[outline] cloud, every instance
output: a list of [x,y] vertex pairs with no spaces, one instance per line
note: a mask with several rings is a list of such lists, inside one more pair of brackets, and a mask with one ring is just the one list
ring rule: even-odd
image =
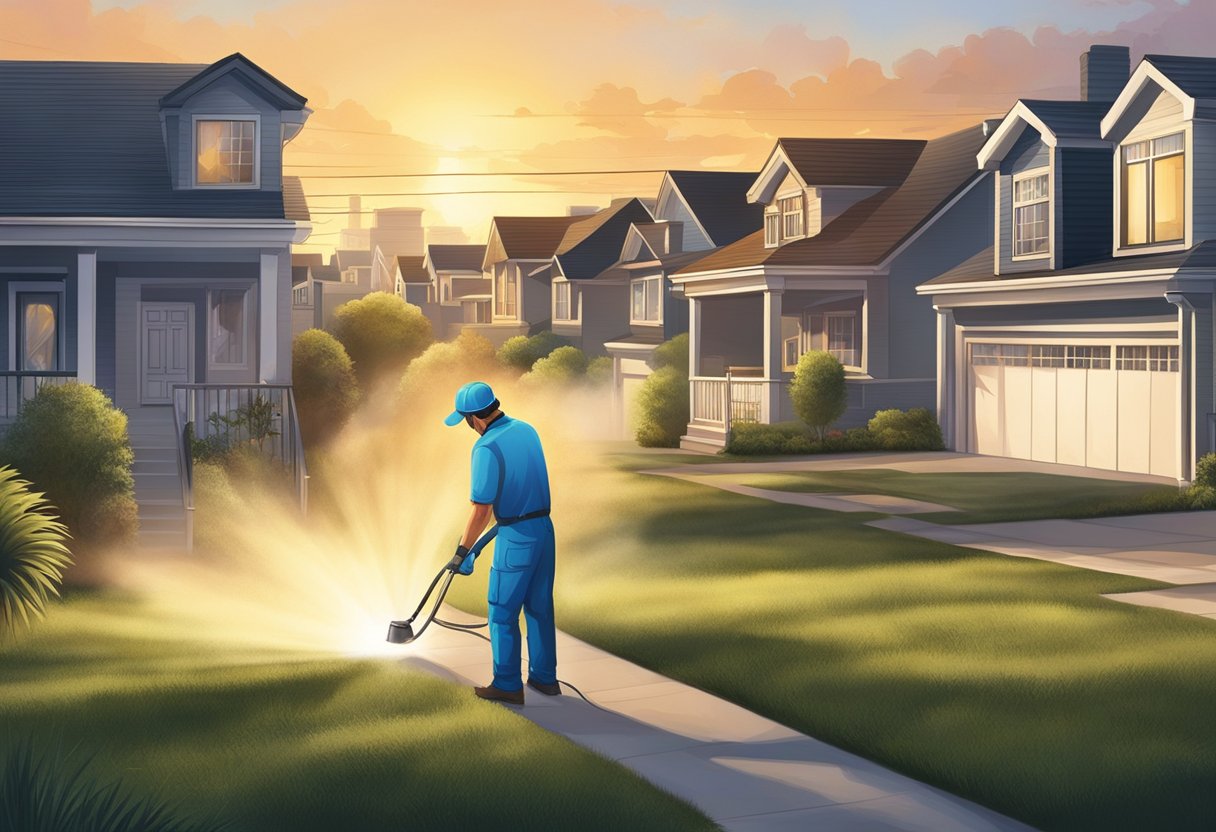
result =
[[646,117],[671,113],[685,105],[671,98],[666,98],[648,103],[641,102],[636,90],[631,87],[619,87],[610,83],[603,83],[596,87],[590,97],[572,109],[575,114],[582,117],[578,124],[625,136],[646,137],[661,137],[667,135],[667,129]]

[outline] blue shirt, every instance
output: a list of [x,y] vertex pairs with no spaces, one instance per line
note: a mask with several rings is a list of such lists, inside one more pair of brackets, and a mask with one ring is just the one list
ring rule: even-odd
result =
[[[540,440],[536,430],[528,423],[504,415],[489,424],[486,431],[476,442],[472,451],[471,499],[473,503],[494,504],[496,517],[505,518],[517,517],[550,507],[550,495],[547,468]],[[497,450],[504,464],[500,472],[499,458],[491,447]]]

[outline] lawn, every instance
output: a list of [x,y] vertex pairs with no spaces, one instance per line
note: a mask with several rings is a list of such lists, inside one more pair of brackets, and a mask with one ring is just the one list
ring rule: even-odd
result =
[[898,470],[875,468],[859,470],[745,474],[731,477],[732,481],[755,488],[790,492],[855,493],[873,493],[926,501],[950,506],[960,511],[919,515],[918,519],[947,524],[996,522],[1051,518],[1078,518],[1177,509],[1178,488],[1174,486],[1019,472],[973,473],[911,473]]
[[[612,462],[563,473],[554,482],[554,511],[559,540],[556,598],[559,627],[631,660],[729,699],[771,718],[1046,830],[1206,830],[1216,829],[1216,621],[1112,602],[1100,594],[1153,588],[1149,581],[968,550],[867,527],[872,514],[840,514],[772,503],[687,482],[636,473],[674,460],[621,454]],[[1049,507],[1073,482],[1045,492],[1047,483],[1025,480],[1030,495],[1008,485],[1003,504]],[[480,565],[475,578],[459,581],[458,603],[471,611],[483,611],[487,569]],[[880,491],[871,472],[858,472],[866,492]]]
[[226,648],[192,636],[179,622],[161,619],[122,595],[74,596],[28,634],[0,643],[0,753],[31,738],[41,754],[63,749],[66,769],[92,758],[90,774],[104,785],[119,780],[132,794],[164,799],[192,818],[229,821],[231,830],[370,830],[459,829],[614,830],[644,828],[703,830],[716,828],[691,807],[654,788],[623,768],[536,727],[503,707],[475,700],[469,691],[384,660],[352,660]]

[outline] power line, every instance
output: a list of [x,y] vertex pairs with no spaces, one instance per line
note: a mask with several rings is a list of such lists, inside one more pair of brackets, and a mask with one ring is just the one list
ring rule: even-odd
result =
[[667,173],[668,168],[654,168],[656,169],[600,170],[545,172],[522,171],[477,173],[469,172],[430,173],[377,174],[357,175],[307,175],[298,178],[311,180],[320,179],[366,179],[399,178],[456,177],[476,177],[501,176],[524,177],[583,176],[612,175],[637,175]]

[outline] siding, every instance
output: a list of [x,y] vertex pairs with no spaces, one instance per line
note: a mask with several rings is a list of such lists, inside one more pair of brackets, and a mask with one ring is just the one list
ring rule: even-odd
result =
[[1025,171],[1048,166],[1050,158],[1050,148],[1042,142],[1037,131],[1027,128],[1002,163],[1000,169],[1000,207],[998,272],[1002,274],[1038,270],[1047,266],[1049,261],[1045,259],[1035,259],[1014,261],[1012,257],[1013,189],[1013,176]]
[[114,401],[116,394],[115,307],[115,280],[113,274],[104,269],[105,264],[99,263],[97,282],[97,326],[96,361],[97,385]]
[[552,296],[551,283],[548,278],[542,279],[528,277],[526,273],[534,269],[538,264],[521,264],[516,261],[509,262],[507,267],[516,270],[522,296],[522,302],[519,311],[519,320],[530,325],[530,331],[535,332],[538,326],[544,324],[539,328],[547,330],[551,317]]
[[1193,243],[1216,238],[1216,123],[1198,120],[1191,123],[1193,148],[1193,178],[1190,184],[1193,216]]
[[1112,249],[1113,196],[1112,157],[1114,150],[1062,148],[1057,150],[1056,171],[1056,203],[1059,208],[1057,219],[1055,244],[1060,266],[1064,268],[1108,257]]
[[707,250],[712,247],[711,243],[698,226],[695,219],[681,198],[672,191],[666,191],[665,197],[657,207],[656,220],[678,222],[683,223],[682,251],[700,251]]
[[1125,143],[1154,137],[1182,129],[1183,121],[1182,103],[1170,94],[1162,91],[1149,106],[1145,114],[1128,133],[1121,143]]
[[1213,402],[1214,376],[1216,369],[1213,360],[1213,314],[1212,303],[1204,296],[1191,296],[1195,306],[1193,331],[1195,364],[1194,368],[1196,385],[1193,405],[1194,411],[1195,439],[1194,460],[1213,450],[1209,429],[1209,415],[1214,413]]

